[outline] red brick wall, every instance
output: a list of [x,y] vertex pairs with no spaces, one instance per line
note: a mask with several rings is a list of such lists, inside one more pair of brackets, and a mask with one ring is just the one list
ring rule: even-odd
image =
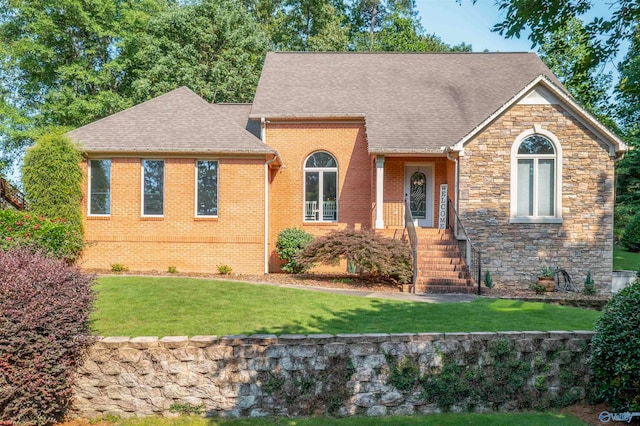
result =
[[[270,271],[277,271],[280,263],[275,252],[275,243],[279,232],[288,227],[300,227],[313,235],[323,235],[339,229],[350,228],[370,229],[372,200],[371,183],[372,175],[372,159],[368,152],[363,122],[346,121],[342,122],[279,122],[271,120],[266,129],[266,144],[280,152],[284,166],[273,176],[269,191],[270,218],[269,235],[269,253],[271,253]],[[328,151],[336,158],[338,165],[338,223],[303,223],[303,169],[306,158],[314,151]]]
[[[89,243],[82,256],[81,266],[85,268],[109,269],[111,264],[118,263],[124,265],[133,271],[166,270],[172,265],[182,272],[217,272],[217,264],[229,265],[235,273],[262,273],[264,269],[263,233],[264,219],[264,159],[219,159],[219,216],[215,218],[195,218],[195,158],[165,158],[165,201],[164,218],[141,217],[141,158],[112,158],[111,171],[111,217],[87,217],[87,182],[83,184],[84,197],[83,204],[85,238]],[[83,165],[86,175],[87,165],[84,161]]]

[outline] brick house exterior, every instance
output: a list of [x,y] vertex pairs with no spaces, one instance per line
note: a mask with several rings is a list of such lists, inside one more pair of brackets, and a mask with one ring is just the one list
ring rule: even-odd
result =
[[85,150],[84,223],[87,246],[82,258],[84,268],[108,269],[110,264],[121,263],[136,271],[165,270],[171,265],[184,272],[216,272],[216,265],[227,264],[236,272],[256,274],[279,271],[274,241],[281,230],[295,225],[316,236],[343,228],[370,229],[397,237],[405,234],[405,198],[409,203],[419,237],[417,291],[446,291],[470,286],[469,259],[458,250],[469,240],[483,253],[483,265],[499,284],[529,286],[542,265],[562,265],[580,283],[588,269],[601,289],[610,286],[613,236],[614,159],[626,150],[626,145],[577,104],[535,54],[425,54],[269,53],[252,106],[208,104],[185,87],[68,133]]

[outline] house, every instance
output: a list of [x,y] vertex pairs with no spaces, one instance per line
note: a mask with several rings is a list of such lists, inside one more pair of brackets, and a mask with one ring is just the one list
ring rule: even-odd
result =
[[[217,265],[228,265],[236,272],[257,274],[279,271],[274,245],[279,231],[296,225],[317,236],[343,228],[371,229],[396,237],[415,227],[417,239],[417,291],[465,291],[473,282],[468,269],[488,269],[496,282],[528,287],[543,265],[558,265],[568,270],[579,283],[589,269],[599,287],[611,286],[613,234],[614,162],[627,148],[625,143],[582,108],[534,53],[306,53],[280,52],[267,55],[253,105],[209,104],[184,87],[68,133],[80,143],[86,153],[84,224],[88,245],[81,264],[87,268],[108,268],[111,263],[121,263],[133,270],[164,270],[173,265],[180,271],[215,272]],[[471,255],[479,251],[482,261]]]

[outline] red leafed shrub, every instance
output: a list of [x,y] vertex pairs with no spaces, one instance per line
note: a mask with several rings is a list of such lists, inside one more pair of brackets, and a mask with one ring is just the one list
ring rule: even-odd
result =
[[91,285],[93,278],[80,272],[76,267],[68,266],[64,261],[22,248],[4,252],[0,250],[0,424],[48,425],[61,420],[72,400],[73,377],[92,341],[89,326],[89,316],[94,297]]
[[376,275],[391,277],[402,283],[410,282],[412,278],[412,266],[410,249],[407,243],[402,241],[384,237],[369,231],[363,230],[359,231],[347,229],[342,231],[336,231],[324,237],[318,238],[305,246],[295,257],[296,262],[303,268],[310,269],[315,263],[338,264],[341,259],[345,259],[359,268],[361,272],[366,272]]

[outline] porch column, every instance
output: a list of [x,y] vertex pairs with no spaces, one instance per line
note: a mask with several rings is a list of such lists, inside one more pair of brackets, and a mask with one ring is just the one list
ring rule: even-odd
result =
[[385,157],[381,155],[377,156],[376,157],[376,212],[375,229],[384,229],[383,207],[384,173],[384,163]]

